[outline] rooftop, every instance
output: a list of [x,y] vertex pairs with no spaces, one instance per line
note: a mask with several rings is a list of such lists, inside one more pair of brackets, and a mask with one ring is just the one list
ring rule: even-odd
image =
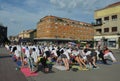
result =
[[116,2],[116,3],[111,4],[104,8],[106,8],[114,7],[120,5],[120,2]]
[[[83,24],[91,26],[91,24],[86,22],[76,21],[78,20],[73,20],[68,18],[64,18],[55,16],[49,15],[50,16],[46,16],[40,19],[41,20],[43,20],[47,18],[54,18],[58,19],[62,21],[69,22],[74,23],[72,22],[76,23]],[[40,22],[39,20],[38,24]]]
[[111,4],[101,9],[95,10],[96,11],[97,11],[109,8],[113,7],[118,6],[120,5],[120,2],[116,2],[116,3]]

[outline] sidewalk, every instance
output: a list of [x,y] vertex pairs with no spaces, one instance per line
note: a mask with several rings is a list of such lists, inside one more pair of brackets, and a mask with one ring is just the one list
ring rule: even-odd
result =
[[7,52],[5,48],[0,48],[0,81],[27,81],[26,77],[21,73],[21,71],[14,69],[16,68],[16,64],[12,61],[11,57],[8,55],[8,50]]

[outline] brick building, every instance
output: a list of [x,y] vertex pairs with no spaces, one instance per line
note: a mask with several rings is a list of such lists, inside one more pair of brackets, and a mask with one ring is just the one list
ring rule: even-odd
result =
[[74,20],[68,19],[69,18],[64,18],[53,16],[46,16],[41,19],[40,20],[37,25],[37,37],[36,39],[41,40],[45,39],[43,40],[68,40],[68,41],[72,40],[87,41],[91,41],[93,39],[94,35],[94,30],[91,24],[87,23]]

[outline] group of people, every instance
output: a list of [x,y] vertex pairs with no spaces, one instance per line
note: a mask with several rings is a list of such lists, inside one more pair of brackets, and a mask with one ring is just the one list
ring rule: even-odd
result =
[[37,65],[41,64],[43,66],[43,70],[46,72],[49,72],[50,68],[49,70],[49,63],[52,63],[61,65],[63,64],[68,72],[70,69],[70,65],[76,64],[76,62],[79,66],[81,70],[85,70],[93,68],[97,68],[98,67],[96,61],[97,63],[97,57],[98,57],[102,58],[103,62],[103,63],[107,63],[106,60],[107,57],[109,56],[113,62],[116,62],[116,60],[111,51],[106,47],[102,50],[98,50],[96,49],[90,48],[90,45],[88,44],[86,44],[84,48],[82,48],[76,44],[77,45],[65,44],[67,45],[63,44],[49,44],[43,45],[45,44],[37,45],[7,45],[6,43],[5,47],[6,47],[8,51],[9,50],[11,55],[12,55],[13,58],[15,58],[15,61],[21,61],[22,64],[21,67],[25,65],[26,65],[30,68],[31,72],[35,72],[36,70],[34,68],[39,66]]

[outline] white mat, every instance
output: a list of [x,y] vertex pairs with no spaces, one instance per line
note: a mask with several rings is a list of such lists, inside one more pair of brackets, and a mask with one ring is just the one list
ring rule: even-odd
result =
[[59,70],[62,70],[60,71],[66,70],[65,66],[55,65],[53,67]]

